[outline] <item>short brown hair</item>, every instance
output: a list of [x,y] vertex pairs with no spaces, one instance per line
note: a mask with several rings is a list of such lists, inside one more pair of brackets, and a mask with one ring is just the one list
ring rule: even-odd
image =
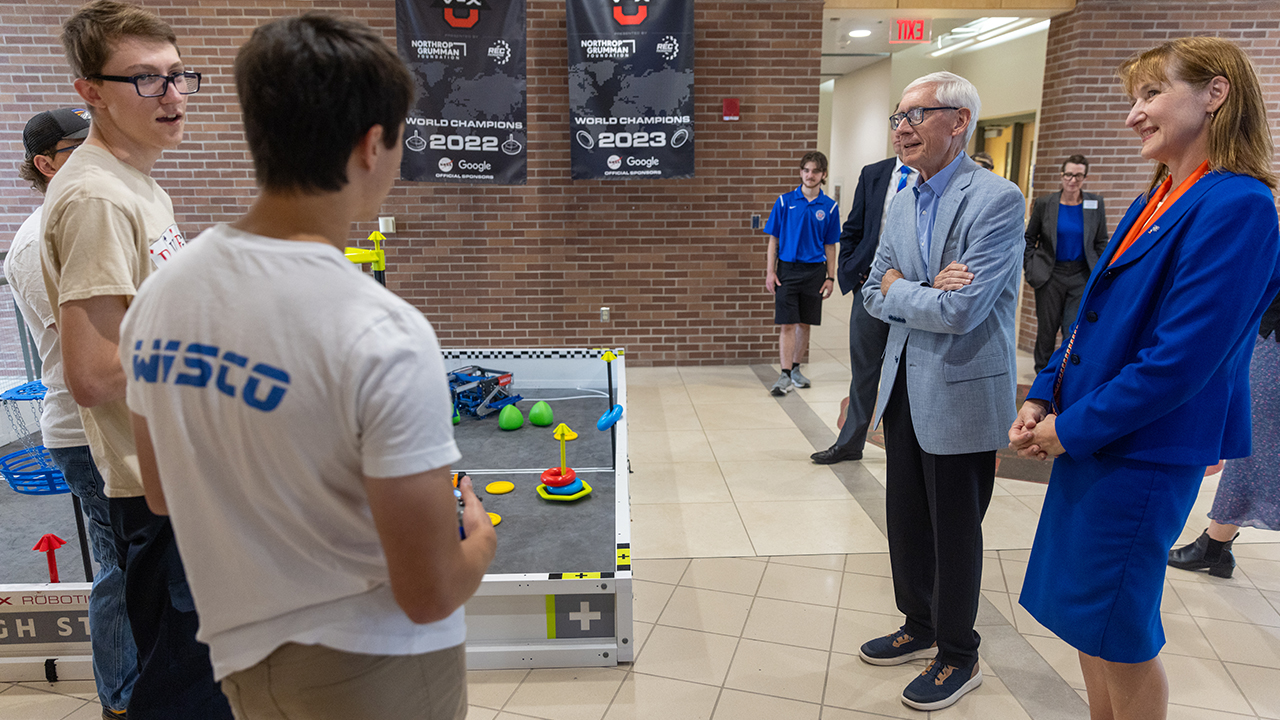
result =
[[124,38],[134,37],[170,43],[177,49],[176,35],[170,26],[153,13],[137,5],[111,0],[95,0],[78,9],[63,25],[61,39],[69,64],[76,77],[84,78],[101,72],[112,52],[112,44]]
[[51,149],[34,157],[24,159],[19,169],[19,174],[22,179],[30,183],[34,189],[43,194],[46,192],[49,180],[39,169],[35,164],[35,157],[42,155],[52,160],[56,149]]
[[[1130,96],[1143,82],[1167,82],[1171,75],[1201,89],[1217,76],[1225,77],[1230,87],[1224,102],[1213,115],[1207,143],[1208,161],[1212,170],[1224,170],[1257,178],[1275,191],[1277,178],[1272,166],[1274,151],[1260,84],[1248,57],[1237,45],[1217,37],[1191,37],[1173,40],[1129,58],[1118,69],[1117,73]],[[1162,162],[1155,169],[1149,190],[1154,190],[1169,172]]]
[[1065,173],[1065,166],[1068,164],[1079,164],[1085,166],[1086,170],[1084,174],[1088,175],[1089,162],[1083,155],[1077,154],[1073,154],[1063,161],[1061,165],[1060,171]]
[[799,167],[802,169],[810,162],[816,163],[819,171],[825,173],[821,184],[825,184],[827,179],[825,175],[828,171],[828,161],[826,155],[819,151],[810,151],[803,156]]
[[339,191],[348,183],[346,167],[359,140],[375,125],[382,126],[384,147],[396,147],[415,93],[413,79],[403,61],[378,32],[357,21],[314,12],[260,25],[240,49],[235,60],[235,76],[247,141],[260,187],[274,191],[296,191],[310,194]]

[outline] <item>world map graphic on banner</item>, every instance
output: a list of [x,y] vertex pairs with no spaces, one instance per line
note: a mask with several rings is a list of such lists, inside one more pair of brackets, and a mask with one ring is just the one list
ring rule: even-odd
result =
[[416,101],[405,123],[405,153],[400,167],[403,180],[472,184],[525,184],[527,177],[526,18],[524,0],[397,0],[397,45],[415,80]]
[[694,176],[693,108],[694,89],[692,0],[568,0],[570,126],[573,179],[610,178],[669,178]]

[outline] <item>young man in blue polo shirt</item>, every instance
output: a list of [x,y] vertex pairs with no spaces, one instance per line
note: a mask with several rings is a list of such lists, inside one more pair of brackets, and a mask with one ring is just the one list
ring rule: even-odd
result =
[[807,388],[811,383],[799,371],[800,360],[808,346],[811,325],[820,325],[822,300],[830,296],[834,287],[840,229],[839,212],[836,202],[820,190],[826,180],[828,165],[826,155],[813,150],[803,156],[800,167],[800,186],[776,200],[764,230],[770,236],[767,253],[766,286],[775,299],[775,324],[780,325],[780,377],[771,389],[771,395],[782,396],[796,387]]

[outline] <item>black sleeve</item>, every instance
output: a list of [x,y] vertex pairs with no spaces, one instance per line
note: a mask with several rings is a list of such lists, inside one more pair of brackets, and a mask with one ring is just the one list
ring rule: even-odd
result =
[[856,253],[863,240],[867,190],[870,180],[865,167],[860,174],[852,203],[840,236],[840,247],[838,263],[838,278],[842,294],[846,294],[859,288],[865,280],[866,268],[857,268],[857,257],[867,253]]
[[[1280,296],[1276,296],[1262,316],[1259,332],[1260,336],[1265,339],[1269,337],[1275,329],[1280,320]],[[1280,342],[1280,337],[1277,337],[1277,341]]]
[[1044,208],[1046,204],[1042,196],[1036,199],[1033,203],[1031,216],[1026,226],[1024,237],[1026,243],[1024,253],[1024,268],[1029,261],[1039,244],[1041,235],[1041,227],[1043,223]]

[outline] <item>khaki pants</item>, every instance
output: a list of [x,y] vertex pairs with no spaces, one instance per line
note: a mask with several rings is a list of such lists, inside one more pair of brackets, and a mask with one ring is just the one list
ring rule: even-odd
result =
[[222,687],[237,720],[349,720],[365,718],[380,720],[463,720],[467,713],[465,645],[416,656],[382,656],[355,654],[320,646],[284,644],[259,664],[223,678]]

